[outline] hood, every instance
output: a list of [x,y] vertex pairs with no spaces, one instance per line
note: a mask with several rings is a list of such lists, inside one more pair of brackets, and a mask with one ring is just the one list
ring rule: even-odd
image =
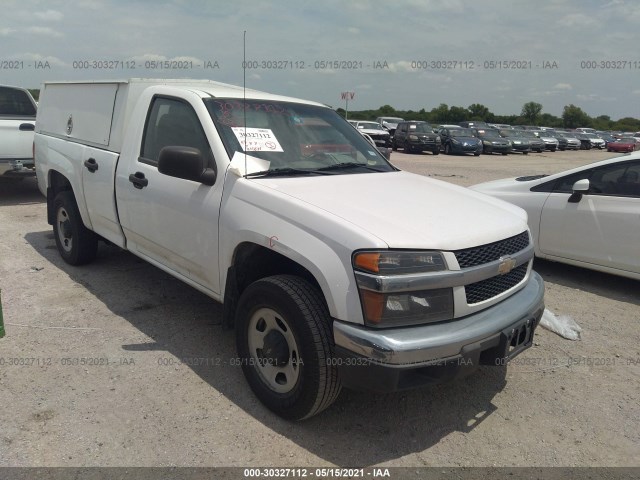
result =
[[[319,215],[326,217],[328,212],[335,220],[333,228],[340,228],[341,223],[348,222],[351,229],[355,227],[372,235],[392,248],[405,248],[455,250],[489,243],[518,234],[527,229],[526,213],[520,208],[497,199],[445,182],[401,171],[394,172],[353,174],[324,176],[256,178],[251,180],[264,188],[266,193],[303,204],[310,216],[317,209]],[[286,218],[286,208],[280,208],[276,215]]]
[[371,136],[390,136],[389,132],[385,130],[373,129],[361,128],[363,129],[358,129],[359,132],[362,132],[367,134]]

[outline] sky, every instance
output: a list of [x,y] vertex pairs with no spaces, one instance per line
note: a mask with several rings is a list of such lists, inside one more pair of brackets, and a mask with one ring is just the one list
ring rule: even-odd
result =
[[[452,0],[268,0],[176,0],[163,2],[148,0],[0,0],[0,84],[37,88],[45,81],[141,78],[204,78],[240,85],[259,90],[312,100],[344,108],[341,92],[355,92],[348,110],[374,109],[387,104],[399,110],[429,110],[443,104],[465,107],[478,102],[499,115],[519,114],[523,104],[532,100],[543,105],[543,112],[561,116],[564,105],[575,104],[592,116],[640,117],[640,54],[637,46],[640,5],[638,0],[539,0],[490,0],[474,1]],[[246,30],[246,68],[243,72],[243,37]]]

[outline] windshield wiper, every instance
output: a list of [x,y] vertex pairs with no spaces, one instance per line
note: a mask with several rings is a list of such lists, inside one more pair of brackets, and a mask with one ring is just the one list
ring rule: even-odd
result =
[[298,169],[289,167],[281,167],[283,168],[278,168],[249,173],[244,176],[247,178],[259,176],[274,176],[297,175],[305,175],[314,174],[327,175],[327,173],[322,172],[315,170]]
[[317,171],[325,171],[342,169],[353,168],[364,168],[371,171],[380,172],[384,171],[371,167],[364,163],[352,162],[343,162],[345,163],[340,163],[324,167],[317,169]]

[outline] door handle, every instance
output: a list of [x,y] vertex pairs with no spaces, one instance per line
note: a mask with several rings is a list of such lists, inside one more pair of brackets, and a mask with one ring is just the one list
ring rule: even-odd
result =
[[84,166],[92,173],[98,170],[98,165],[95,159],[93,158],[89,158],[84,162]]
[[34,124],[28,123],[22,123],[21,125],[20,123],[19,130],[22,131],[34,131],[35,127]]
[[129,177],[129,181],[133,184],[135,188],[140,189],[145,188],[148,184],[148,179],[146,179],[144,174],[141,172],[137,172],[134,174],[130,174]]

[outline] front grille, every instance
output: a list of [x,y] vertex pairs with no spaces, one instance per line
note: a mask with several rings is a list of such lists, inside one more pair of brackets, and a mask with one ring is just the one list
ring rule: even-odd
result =
[[455,255],[460,267],[462,269],[484,264],[500,259],[503,256],[513,254],[522,250],[529,245],[529,233],[525,231],[518,235],[499,241],[477,247],[455,251],[453,252]]
[[524,263],[507,274],[500,275],[465,286],[466,297],[468,304],[475,304],[494,297],[506,291],[519,283],[525,278],[527,271],[528,263]]

